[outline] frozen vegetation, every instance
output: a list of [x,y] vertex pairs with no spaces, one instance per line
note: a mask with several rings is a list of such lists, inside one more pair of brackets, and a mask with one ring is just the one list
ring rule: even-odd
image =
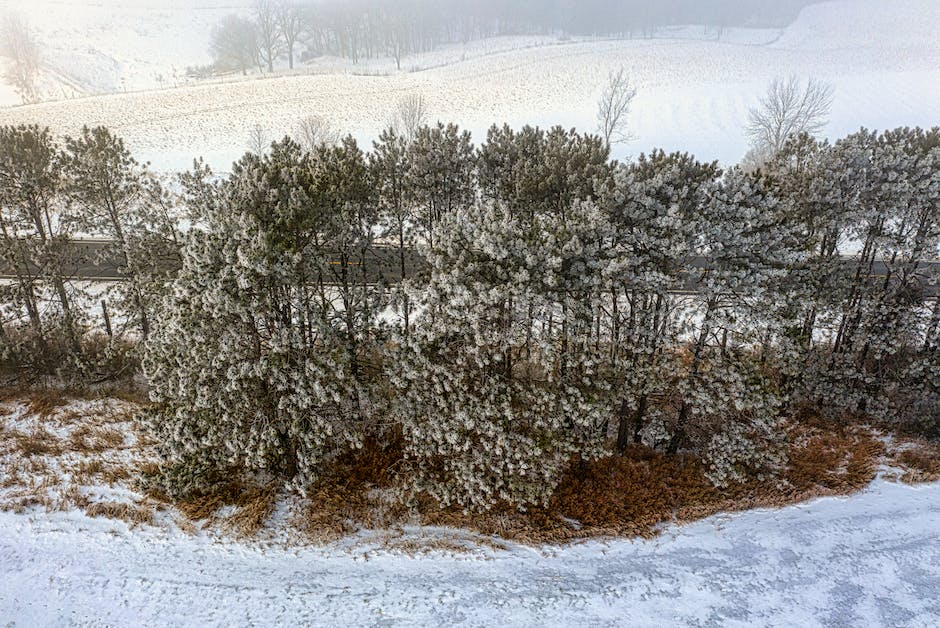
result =
[[[785,29],[649,27],[642,37],[609,39],[542,35],[474,39],[438,46],[368,23],[394,57],[344,40],[339,26],[321,47],[338,55],[295,59],[253,47],[251,63],[218,46],[220,19],[237,32],[265,6],[136,2],[101,6],[42,1],[34,9],[14,1],[45,39],[42,58],[8,19],[0,51],[17,57],[19,95],[42,102],[0,108],[0,573],[0,624],[491,624],[922,625],[940,620],[940,440],[940,126],[940,9],[929,0],[859,0],[813,4]],[[205,64],[209,37],[214,64],[181,76],[178,64]]]

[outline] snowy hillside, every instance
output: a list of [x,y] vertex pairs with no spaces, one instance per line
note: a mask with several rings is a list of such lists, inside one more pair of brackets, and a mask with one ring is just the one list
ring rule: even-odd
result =
[[[251,2],[203,0],[193,3],[176,0],[101,0],[94,2],[82,2],[77,0],[0,1],[0,15],[10,10],[26,19],[42,48],[42,68],[39,88],[42,99],[60,99],[82,95],[171,86],[185,82],[185,68],[210,62],[207,43],[212,26],[228,13],[248,13]],[[19,101],[0,92],[0,104],[13,104]]]
[[382,543],[365,538],[359,543],[300,549],[269,545],[250,545],[148,529],[128,530],[123,523],[70,514],[27,516],[0,512],[0,620],[17,625],[105,624],[110,625],[384,625],[657,626],[668,625],[797,626],[849,625],[934,626],[940,614],[940,539],[940,484],[913,487],[877,481],[867,492],[846,499],[828,498],[779,510],[716,516],[686,527],[672,528],[655,540],[598,542],[539,550],[519,546],[461,554],[437,551],[417,556],[383,548]]
[[[478,139],[492,122],[559,124],[593,131],[596,99],[608,71],[623,64],[640,86],[631,119],[636,140],[617,155],[635,154],[655,146],[692,151],[702,158],[736,162],[747,148],[742,130],[748,110],[773,76],[792,73],[833,81],[837,92],[828,133],[837,137],[860,127],[881,128],[909,125],[933,126],[940,121],[940,7],[934,0],[844,0],[811,6],[784,33],[730,31],[719,42],[686,38],[572,43],[527,40],[516,44],[535,46],[496,54],[492,49],[458,58],[453,50],[439,52],[441,66],[418,72],[371,76],[342,73],[300,75],[87,98],[3,110],[2,121],[46,123],[61,132],[73,132],[84,124],[104,124],[125,137],[138,156],[164,168],[184,168],[200,153],[214,166],[223,169],[248,147],[249,128],[259,124],[271,138],[292,132],[302,117],[317,113],[365,142],[373,139],[390,118],[398,97],[419,92],[427,99],[432,119],[453,120],[472,130]],[[180,36],[186,45],[167,47],[182,56],[205,54],[205,36],[194,31]],[[434,66],[433,58],[412,61],[422,67]],[[217,8],[206,12],[207,25]],[[686,28],[675,36],[691,36]],[[143,49],[139,59],[152,57]]]

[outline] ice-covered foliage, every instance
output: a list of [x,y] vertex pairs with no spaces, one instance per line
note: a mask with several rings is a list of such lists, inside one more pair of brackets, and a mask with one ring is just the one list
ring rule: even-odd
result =
[[66,137],[64,155],[64,189],[75,210],[77,227],[84,233],[106,239],[111,243],[99,250],[97,262],[117,259],[125,281],[109,287],[109,296],[126,318],[135,323],[144,339],[148,335],[154,304],[160,298],[168,269],[179,256],[179,241],[178,230],[172,208],[173,200],[156,178],[132,157],[122,140],[103,127],[85,128],[78,137]]
[[[870,414],[886,419],[936,423],[936,396],[929,375],[937,351],[930,339],[936,332],[937,309],[922,299],[922,289],[935,278],[924,272],[923,261],[937,258],[940,233],[940,137],[936,131],[901,129],[880,134],[863,130],[831,145],[817,143],[804,137],[793,140],[771,166],[770,177],[786,211],[801,225],[808,259],[801,276],[802,323],[797,333],[805,350],[799,367],[806,400],[834,411]],[[861,248],[859,254],[847,259],[839,256],[850,242]]]
[[413,297],[423,308],[405,345],[393,380],[399,391],[397,416],[403,428],[408,456],[415,462],[416,484],[445,503],[457,503],[469,508],[488,508],[500,500],[519,504],[542,503],[551,493],[573,454],[593,455],[599,452],[600,430],[607,417],[606,387],[599,375],[600,364],[594,344],[586,342],[592,326],[591,301],[582,297],[593,288],[603,232],[603,217],[587,205],[565,219],[554,213],[514,213],[502,203],[483,202],[444,217],[434,248],[426,250],[432,271],[428,286]]
[[[242,158],[224,180],[200,163],[180,178],[182,195],[174,200],[106,129],[87,129],[61,146],[39,127],[0,128],[0,253],[12,279],[3,289],[2,343],[8,354],[27,336],[33,355],[47,355],[52,342],[65,343],[74,356],[92,326],[78,284],[66,240],[79,232],[110,237],[123,277],[124,313],[147,340],[145,368],[156,404],[148,417],[165,456],[162,487],[176,496],[200,489],[231,472],[265,472],[303,491],[329,459],[387,435],[403,445],[406,463],[395,470],[414,490],[469,509],[544,504],[573,460],[620,452],[640,443],[667,453],[689,452],[702,460],[713,483],[723,485],[774,472],[784,464],[784,420],[798,409],[867,416],[936,431],[940,425],[940,306],[926,297],[940,243],[940,132],[904,129],[878,134],[864,130],[833,143],[794,136],[756,173],[699,162],[689,155],[655,152],[626,164],[612,163],[603,139],[560,129],[493,127],[479,150],[457,126],[420,127],[410,140],[386,131],[367,157],[350,138],[306,152],[289,138]],[[175,252],[181,243],[182,270],[152,273],[156,257]],[[175,228],[182,205],[191,226],[184,239]],[[397,272],[403,280],[395,287],[382,283]]]
[[158,407],[151,422],[170,463],[197,468],[190,476],[168,476],[172,492],[194,490],[215,471],[232,468],[272,472],[303,489],[314,476],[325,457],[357,447],[374,412],[374,330],[384,291],[367,285],[357,270],[371,245],[375,215],[363,156],[352,140],[306,155],[290,140],[274,144],[267,156],[246,155],[216,191],[219,206],[207,208],[205,229],[191,233],[184,250],[183,266],[147,345],[145,367]]

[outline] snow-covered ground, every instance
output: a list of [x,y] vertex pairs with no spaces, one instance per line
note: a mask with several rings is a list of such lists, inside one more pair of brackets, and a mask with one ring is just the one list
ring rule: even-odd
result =
[[940,484],[912,486],[876,481],[869,490],[846,499],[828,498],[782,509],[716,516],[688,526],[669,528],[656,540],[596,542],[540,550],[518,546],[469,554],[428,553],[415,556],[363,544],[300,549],[271,545],[251,545],[152,529],[127,530],[122,523],[67,513],[51,515],[0,515],[0,623],[16,625],[295,625],[650,626],[683,625],[762,626],[928,626],[940,624]]
[[623,65],[640,88],[630,120],[637,140],[615,152],[619,158],[658,146],[671,150],[688,150],[703,158],[735,163],[744,153],[747,112],[774,76],[792,74],[831,81],[836,89],[832,119],[826,133],[834,138],[864,127],[880,129],[905,125],[934,126],[940,120],[940,4],[935,0],[840,0],[807,7],[794,24],[779,33],[735,31],[717,41],[690,39],[695,29],[678,31],[673,39],[579,42],[521,40],[479,44],[469,56],[450,49],[438,52],[439,67],[432,56],[406,62],[431,69],[385,75],[360,75],[338,68],[318,73],[101,96],[0,110],[0,123],[43,123],[60,132],[74,132],[83,125],[106,124],[125,137],[135,154],[159,168],[186,168],[195,155],[204,155],[212,166],[223,170],[249,146],[250,129],[259,124],[271,139],[293,131],[301,118],[315,113],[368,144],[390,120],[398,98],[417,93],[426,97],[432,118],[461,123],[480,141],[490,123],[561,125],[594,131],[597,97],[609,71]]

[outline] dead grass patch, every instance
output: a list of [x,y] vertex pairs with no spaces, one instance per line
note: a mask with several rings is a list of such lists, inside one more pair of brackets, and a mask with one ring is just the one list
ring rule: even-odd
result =
[[40,418],[46,418],[52,415],[60,408],[68,404],[71,399],[63,394],[59,391],[49,390],[42,390],[29,393],[26,398],[27,408],[27,412]]
[[888,463],[903,470],[898,479],[904,483],[913,484],[940,481],[940,442],[923,440],[912,440],[903,442],[893,449],[888,459]]
[[817,419],[808,419],[792,425],[788,433],[791,441],[788,470],[785,477],[792,491],[797,493],[846,494],[862,489],[874,479],[879,465],[885,454],[885,446],[878,433],[866,426],[846,423],[836,424]]
[[362,449],[339,456],[322,473],[319,481],[308,490],[308,505],[296,523],[309,539],[319,543],[332,541],[362,529],[385,529],[393,527],[407,518],[408,510],[395,491],[397,477],[395,471],[403,457],[400,443],[396,439],[390,444],[383,444],[369,439]]
[[[61,408],[76,400],[90,401],[103,400],[118,400],[137,406],[150,404],[147,392],[142,387],[130,384],[125,385],[91,386],[66,386],[62,387],[52,386],[0,386],[0,400],[3,410],[7,410],[12,403],[26,403],[28,412],[44,419],[54,414]],[[127,412],[117,414],[126,416]]]
[[122,447],[125,442],[125,434],[116,428],[92,426],[82,424],[70,432],[69,439],[69,444],[72,451],[85,454],[93,454]]
[[102,477],[111,487],[123,481],[130,480],[134,475],[131,469],[121,464],[108,464],[102,472]]
[[152,525],[154,521],[154,506],[146,503],[109,502],[94,502],[87,504],[84,508],[85,513],[91,517],[102,517],[112,519],[122,520],[134,527],[144,524]]
[[27,457],[42,456],[56,456],[63,453],[63,449],[59,439],[48,431],[43,426],[33,428],[30,432],[23,432],[19,431],[11,432],[15,450],[19,453]]
[[273,484],[266,487],[257,487],[249,489],[240,496],[240,504],[235,512],[223,519],[222,526],[227,530],[241,537],[249,537],[255,535],[264,525],[273,512],[275,507],[277,492]]
[[[191,522],[205,521],[212,525],[217,524],[225,530],[238,536],[246,537],[256,534],[264,525],[273,512],[276,504],[277,491],[274,483],[259,485],[247,484],[240,481],[233,481],[217,487],[212,491],[193,496],[175,503],[181,513]],[[234,508],[233,512],[226,514],[219,514],[222,509]]]
[[546,508],[529,508],[524,512],[508,506],[498,506],[485,513],[466,513],[458,508],[437,508],[426,498],[419,506],[422,524],[463,528],[528,544],[551,543],[601,536],[654,537],[664,523],[693,521],[721,512],[731,512],[760,507],[779,507],[825,495],[844,494],[859,490],[873,481],[885,447],[872,430],[856,426],[838,426],[811,422],[792,425],[790,433],[789,466],[778,478],[762,481],[755,480],[721,489],[712,486],[705,477],[705,467],[699,459],[689,454],[670,456],[642,447],[631,447],[623,456],[613,456],[593,461],[574,460]]

